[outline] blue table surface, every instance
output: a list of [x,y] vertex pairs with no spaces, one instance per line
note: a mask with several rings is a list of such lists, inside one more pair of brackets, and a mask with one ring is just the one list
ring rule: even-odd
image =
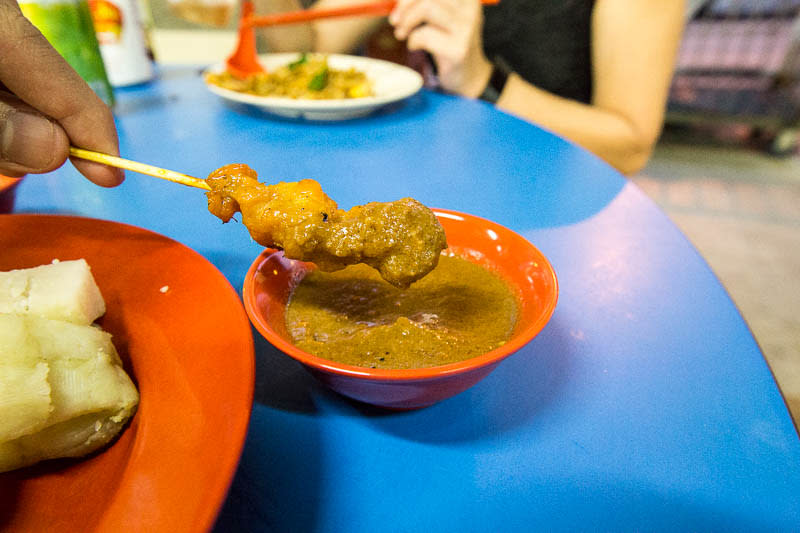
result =
[[[392,414],[342,398],[321,386],[296,363],[254,334],[256,341],[255,403],[240,465],[216,524],[216,531],[378,531],[685,530],[800,531],[800,440],[769,368],[744,320],[707,264],[665,215],[636,187],[597,158],[543,130],[481,103],[426,91],[363,119],[313,123],[276,118],[254,108],[226,103],[206,91],[196,68],[166,69],[155,83],[118,91],[115,111],[123,156],[202,177],[225,163],[248,163],[268,182],[315,178],[341,207],[411,196],[428,205],[471,213],[491,219],[524,235],[550,259],[560,280],[560,300],[550,323],[531,343],[501,364],[490,376],[464,393],[424,410]],[[164,234],[202,253],[240,290],[247,269],[260,250],[241,225],[223,225],[209,213],[199,191],[132,173],[118,189],[101,189],[81,178],[69,164],[48,175],[28,177],[18,188],[17,212],[70,213],[133,224]]]

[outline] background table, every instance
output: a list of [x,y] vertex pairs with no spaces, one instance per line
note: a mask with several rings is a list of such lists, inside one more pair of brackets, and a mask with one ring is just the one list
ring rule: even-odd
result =
[[[268,182],[316,178],[341,207],[411,196],[429,205],[477,214],[512,228],[533,242],[552,261],[562,288],[557,309],[544,332],[474,388],[428,409],[402,413],[385,412],[347,400],[318,385],[302,368],[256,335],[256,397],[242,461],[216,526],[219,531],[337,531],[726,530],[797,530],[800,525],[800,441],[769,369],[743,319],[704,261],[658,208],[634,186],[598,159],[538,128],[477,102],[426,92],[368,118],[338,123],[306,123],[274,118],[252,108],[227,105],[206,91],[196,69],[168,69],[155,84],[119,91],[116,112],[123,156],[199,176],[230,162],[248,163]],[[28,177],[19,188],[17,212],[71,213],[129,223],[165,234],[201,252],[240,290],[247,269],[260,250],[240,224],[223,225],[206,211],[205,197],[199,191],[130,172],[124,185],[110,190],[92,186],[68,165],[49,175]]]

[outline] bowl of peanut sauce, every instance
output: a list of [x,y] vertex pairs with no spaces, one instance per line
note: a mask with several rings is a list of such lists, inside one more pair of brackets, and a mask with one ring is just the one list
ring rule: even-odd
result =
[[510,229],[483,218],[444,209],[432,209],[446,233],[448,249],[444,250],[435,269],[407,288],[390,285],[367,265],[352,265],[334,272],[323,272],[313,264],[286,258],[280,250],[267,248],[253,261],[243,284],[243,302],[253,325],[273,346],[300,363],[323,384],[349,398],[388,409],[405,410],[426,407],[457,394],[476,384],[507,358],[531,341],[547,324],[555,308],[559,291],[556,275],[549,261],[532,243]]

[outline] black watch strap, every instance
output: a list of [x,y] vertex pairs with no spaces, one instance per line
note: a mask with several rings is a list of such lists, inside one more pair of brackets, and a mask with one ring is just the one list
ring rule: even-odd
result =
[[479,99],[486,101],[493,104],[497,102],[507,82],[510,73],[508,69],[502,67],[497,64],[493,64],[492,73],[486,86]]

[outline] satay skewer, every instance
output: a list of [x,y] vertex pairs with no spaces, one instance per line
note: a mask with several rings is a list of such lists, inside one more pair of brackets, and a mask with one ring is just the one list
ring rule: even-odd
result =
[[[409,198],[387,203],[373,202],[343,212],[322,190],[318,182],[310,179],[267,185],[257,181],[257,173],[246,165],[238,164],[227,165],[212,172],[207,181],[192,176],[94,151],[70,147],[71,156],[148,175],[208,191],[208,210],[226,223],[236,213],[242,213],[242,221],[254,240],[263,246],[282,249],[286,257],[303,261],[314,261],[321,270],[336,270],[355,263],[365,263],[375,268],[386,281],[399,288],[405,288],[431,271],[437,264],[438,258],[447,245],[444,230],[433,212],[417,201]],[[314,241],[315,245],[309,248],[305,243]],[[347,235],[358,236],[350,239],[342,237]],[[384,222],[375,225],[376,219]]]
[[114,167],[128,170],[189,186],[206,190],[212,190],[205,180],[177,172],[103,153],[83,149],[71,146],[69,150],[71,156],[103,164]]

